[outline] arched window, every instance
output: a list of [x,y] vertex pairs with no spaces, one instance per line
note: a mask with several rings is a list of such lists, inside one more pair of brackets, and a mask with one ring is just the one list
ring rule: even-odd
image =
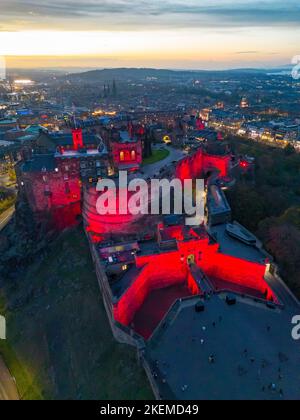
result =
[[136,152],[137,151],[133,150],[131,152],[131,160],[134,161],[136,160]]
[[120,161],[124,161],[125,159],[124,151],[121,151],[120,154]]

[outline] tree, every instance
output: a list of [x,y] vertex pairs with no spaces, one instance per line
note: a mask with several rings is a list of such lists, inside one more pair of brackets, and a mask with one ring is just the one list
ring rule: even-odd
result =
[[296,227],[300,230],[300,207],[292,207],[285,211],[285,212],[281,217],[280,219],[282,223],[288,223]]
[[274,256],[280,267],[287,283],[293,286],[298,293],[300,290],[300,231],[292,225],[284,224],[279,226],[271,227],[269,231],[269,237],[266,243],[267,248]]
[[265,203],[264,199],[254,188],[250,188],[244,185],[240,185],[233,189],[228,191],[227,195],[232,208],[233,218],[238,221],[252,231],[256,231],[260,221],[268,217],[268,212]]
[[284,153],[288,156],[292,155],[296,153],[295,149],[289,142],[286,147],[284,149]]

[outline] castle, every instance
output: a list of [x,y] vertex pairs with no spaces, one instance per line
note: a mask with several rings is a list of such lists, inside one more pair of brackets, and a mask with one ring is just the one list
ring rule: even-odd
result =
[[121,132],[119,138],[106,144],[98,134],[83,134],[82,129],[74,129],[69,133],[50,133],[41,132],[31,146],[23,151],[23,159],[16,168],[20,197],[26,198],[37,220],[46,223],[52,228],[59,230],[76,225],[82,216],[83,186],[91,184],[95,185],[99,178],[113,176],[116,171],[123,169],[134,171],[138,170],[142,161],[142,144],[141,135],[136,135],[132,132]]
[[[296,371],[295,352],[291,337],[285,336],[278,340],[283,335],[291,313],[299,308],[296,299],[279,278],[276,267],[257,239],[237,223],[231,223],[231,209],[223,190],[235,184],[234,170],[246,171],[253,165],[245,159],[234,160],[224,143],[218,137],[213,144],[201,144],[192,154],[184,156],[176,162],[162,163],[159,176],[174,177],[181,180],[204,177],[206,186],[206,214],[202,224],[190,227],[185,225],[181,216],[123,215],[119,214],[102,216],[96,211],[97,192],[96,185],[99,178],[106,177],[115,178],[120,170],[125,170],[132,176],[142,176],[143,132],[132,127],[107,141],[96,135],[84,135],[81,130],[75,129],[69,135],[43,133],[36,141],[32,151],[25,152],[24,159],[17,167],[20,197],[26,197],[38,221],[46,221],[58,230],[77,224],[82,217],[88,239],[100,290],[114,337],[117,341],[137,347],[138,357],[146,371],[156,399],[194,399],[226,395],[262,397],[260,385],[251,375],[241,374],[232,382],[235,371],[244,372],[245,352],[257,353],[261,360],[272,359],[268,373],[272,377],[278,373],[277,358],[291,360]],[[285,380],[284,385],[288,396],[294,397],[296,388]],[[215,356],[223,361],[215,372],[207,360],[215,360]],[[220,372],[224,372],[226,387],[216,379]],[[213,378],[207,389],[203,384],[210,374]]]

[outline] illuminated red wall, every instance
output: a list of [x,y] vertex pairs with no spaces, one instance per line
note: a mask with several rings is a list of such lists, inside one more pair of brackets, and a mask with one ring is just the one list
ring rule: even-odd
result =
[[228,156],[220,157],[216,156],[212,156],[205,154],[204,157],[203,167],[205,172],[207,172],[216,169],[220,172],[220,177],[227,177],[228,175],[229,166],[230,162],[230,157]]
[[22,173],[21,182],[19,182],[20,188],[20,193],[25,193],[32,211],[36,214],[38,219],[44,219],[43,212],[48,218],[51,214],[52,220],[49,220],[49,224],[53,227],[59,230],[75,225],[81,215],[81,185],[79,173],[79,163],[72,160],[66,160],[62,161],[58,160],[57,165],[58,171],[28,172]]
[[201,118],[197,118],[196,123],[196,129],[199,130],[203,130],[205,129],[205,125]]
[[227,282],[236,284],[260,292],[263,296],[267,290],[267,299],[270,300],[278,301],[275,295],[264,279],[266,268],[266,266],[261,264],[250,262],[240,259],[219,253],[217,253],[209,258],[205,255],[198,264],[206,274],[208,277],[217,278]]
[[60,207],[67,206],[73,203],[81,201],[81,186],[78,174],[68,176],[67,180],[64,179],[64,175],[62,173],[48,172],[43,173],[25,173],[22,178],[28,199],[31,207],[34,212],[45,211],[55,207]]
[[[119,213],[115,214],[100,215],[97,210],[96,206],[100,193],[96,191],[96,186],[84,186],[83,191],[83,218],[88,231],[100,234],[126,234],[140,231],[141,229],[140,225],[136,222],[143,216],[139,215],[136,216],[129,213],[125,215]],[[119,199],[117,193],[117,210],[119,206]],[[127,197],[131,197],[129,193]]]
[[[123,165],[134,164],[138,166],[142,163],[142,145],[140,140],[133,142],[123,143],[113,142],[111,148],[112,146],[112,151],[113,161],[116,167],[118,168]],[[121,160],[120,157],[121,151],[124,155],[124,160]],[[132,158],[132,152],[136,153],[135,154],[135,159]]]
[[81,214],[81,202],[76,202],[64,207],[57,207],[52,209],[52,227],[60,231],[70,227],[76,226],[79,222]]
[[136,257],[136,267],[143,269],[132,285],[121,298],[114,309],[115,319],[125,325],[130,325],[136,313],[141,307],[147,296],[153,289],[162,289],[175,284],[186,282],[192,294],[199,294],[201,292],[191,273],[187,264],[187,258],[193,254],[196,263],[208,277],[214,278],[218,278],[228,283],[228,290],[230,290],[230,283],[238,285],[247,288],[247,292],[253,290],[253,296],[256,296],[258,291],[263,296],[267,290],[267,299],[277,302],[279,301],[264,279],[264,275],[266,269],[265,265],[250,262],[218,253],[218,244],[209,244],[209,239],[199,240],[195,239],[190,241],[178,243],[178,251],[168,252],[161,254],[142,256]]
[[226,282],[236,284],[258,292],[263,295],[264,295],[267,290],[267,299],[279,302],[276,296],[268,285],[264,278],[267,265],[251,262],[241,259],[220,253],[218,244],[209,244],[209,239],[197,241],[198,240],[183,242],[178,244],[180,254],[186,258],[190,255],[195,255],[195,262],[204,272],[209,277],[216,277]]
[[178,252],[171,252],[158,255],[143,257],[137,257],[136,261],[137,267],[141,267],[142,270],[130,288],[124,294],[114,309],[114,315],[116,320],[125,325],[130,325],[136,313],[142,306],[148,294],[152,291],[158,289],[163,289],[178,284],[186,283],[191,291],[191,295],[199,293],[199,290],[195,281],[189,274],[186,261],[182,261]]
[[77,150],[84,147],[83,142],[83,136],[82,129],[74,129],[73,131],[72,129],[72,134],[73,144],[74,150]]
[[161,231],[162,239],[174,239],[178,241],[182,241],[184,239],[182,227],[180,226],[170,226],[166,228],[165,228]]
[[200,149],[191,156],[188,156],[179,162],[176,169],[176,177],[182,180],[187,179],[191,179],[198,178],[202,176],[211,171],[218,170],[220,177],[226,177],[228,176],[230,161],[230,156],[216,156],[210,155],[205,152],[201,149]]

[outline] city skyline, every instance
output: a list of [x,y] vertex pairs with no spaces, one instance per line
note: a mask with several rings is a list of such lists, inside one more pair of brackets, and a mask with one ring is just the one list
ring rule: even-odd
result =
[[172,0],[162,3],[156,0],[152,2],[119,0],[101,1],[90,0],[83,2],[76,0],[44,2],[41,5],[38,1],[2,0],[2,23],[0,29],[0,55],[6,56],[9,67],[107,67],[149,67],[183,69],[215,69],[249,67],[274,67],[289,64],[293,56],[299,54],[298,47],[300,39],[298,24],[300,16],[300,6],[293,0],[285,4],[278,0],[272,1],[224,0],[204,1],[200,6],[196,0]]
[[96,416],[120,414],[133,419],[135,415],[200,415],[201,401],[277,401],[300,400],[300,49],[300,0],[36,0],[1,0],[0,35],[0,400],[97,401]]

